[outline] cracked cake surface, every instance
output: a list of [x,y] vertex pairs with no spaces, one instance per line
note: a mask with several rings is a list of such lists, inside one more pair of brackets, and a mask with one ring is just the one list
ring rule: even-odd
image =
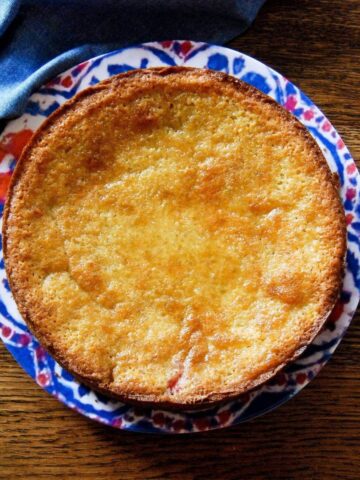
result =
[[57,361],[84,382],[98,390],[125,401],[183,407],[202,405],[234,397],[265,381],[297,355],[311,342],[331,311],[340,290],[346,246],[344,216],[335,181],[315,141],[296,119],[259,91],[222,73],[176,67],[141,70],[119,75],[81,92],[49,117],[32,138],[17,165],[12,180],[4,214],[3,240],[6,268],[14,298],[29,327]]

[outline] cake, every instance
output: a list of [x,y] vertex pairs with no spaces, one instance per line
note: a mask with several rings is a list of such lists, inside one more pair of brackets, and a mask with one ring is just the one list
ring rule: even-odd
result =
[[96,390],[125,402],[181,408],[194,408],[233,398],[265,382],[304,350],[323,326],[337,299],[342,281],[346,244],[344,215],[336,180],[314,139],[292,115],[256,89],[226,74],[202,69],[173,67],[137,70],[111,78],[83,91],[55,111],[34,134],[17,164],[9,190],[3,221],[3,246],[7,274],[18,309],[37,339],[65,369]]

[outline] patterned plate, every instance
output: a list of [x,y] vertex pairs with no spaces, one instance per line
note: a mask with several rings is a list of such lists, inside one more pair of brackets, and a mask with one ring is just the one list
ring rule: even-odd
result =
[[3,341],[16,360],[40,386],[71,408],[92,419],[121,429],[142,432],[179,433],[195,432],[219,428],[236,424],[263,414],[290,399],[311,381],[332,355],[349,325],[358,303],[360,290],[360,246],[359,242],[360,218],[359,174],[351,157],[341,138],[323,114],[301,91],[285,78],[270,68],[248,56],[226,48],[188,41],[167,41],[159,43],[149,43],[112,52],[82,63],[60,75],[30,97],[26,110],[22,117],[8,124],[0,139],[0,213],[14,166],[23,148],[36,128],[60,105],[81,90],[113,75],[136,68],[181,65],[213,69],[229,73],[258,88],[289,110],[306,126],[321,148],[332,170],[338,173],[341,183],[341,193],[346,213],[348,238],[347,267],[341,296],[325,327],[299,359],[264,385],[234,401],[199,412],[173,412],[157,409],[132,407],[103,397],[78,382],[48,355],[28,330],[17,309],[6,278],[2,250],[0,254],[0,334]]

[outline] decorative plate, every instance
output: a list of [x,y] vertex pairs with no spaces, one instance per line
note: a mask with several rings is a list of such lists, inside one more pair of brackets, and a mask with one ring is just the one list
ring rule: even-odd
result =
[[360,246],[359,242],[360,222],[360,178],[354,162],[339,135],[319,109],[295,86],[285,78],[270,68],[248,56],[226,48],[188,41],[166,41],[159,43],[148,43],[118,50],[84,62],[58,76],[30,97],[26,110],[22,117],[9,123],[0,138],[0,215],[2,212],[7,188],[16,162],[34,130],[60,105],[81,90],[113,75],[137,68],[182,65],[219,70],[230,74],[251,84],[273,98],[296,116],[307,128],[320,146],[332,171],[337,172],[341,183],[341,193],[346,214],[348,239],[347,266],[341,296],[323,330],[301,356],[270,381],[236,400],[206,410],[187,413],[135,407],[111,400],[91,390],[77,381],[46,352],[28,330],[15,305],[6,277],[2,249],[0,253],[0,335],[6,346],[23,369],[43,388],[71,408],[92,419],[120,429],[141,432],[176,433],[198,432],[238,424],[273,409],[291,398],[310,382],[328,360],[340,342],[358,305],[360,289]]

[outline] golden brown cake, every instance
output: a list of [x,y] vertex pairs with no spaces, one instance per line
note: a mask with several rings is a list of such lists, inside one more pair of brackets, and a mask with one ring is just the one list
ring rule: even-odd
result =
[[335,181],[315,141],[296,119],[259,91],[223,73],[179,67],[141,70],[117,76],[84,91],[58,109],[34,135],[15,169],[4,214],[3,241],[8,277],[19,310],[38,339],[65,368],[96,389],[122,400],[180,407],[193,407],[231,398],[259,385],[299,354],[315,336],[333,308],[341,283],[346,244],[344,216]]

